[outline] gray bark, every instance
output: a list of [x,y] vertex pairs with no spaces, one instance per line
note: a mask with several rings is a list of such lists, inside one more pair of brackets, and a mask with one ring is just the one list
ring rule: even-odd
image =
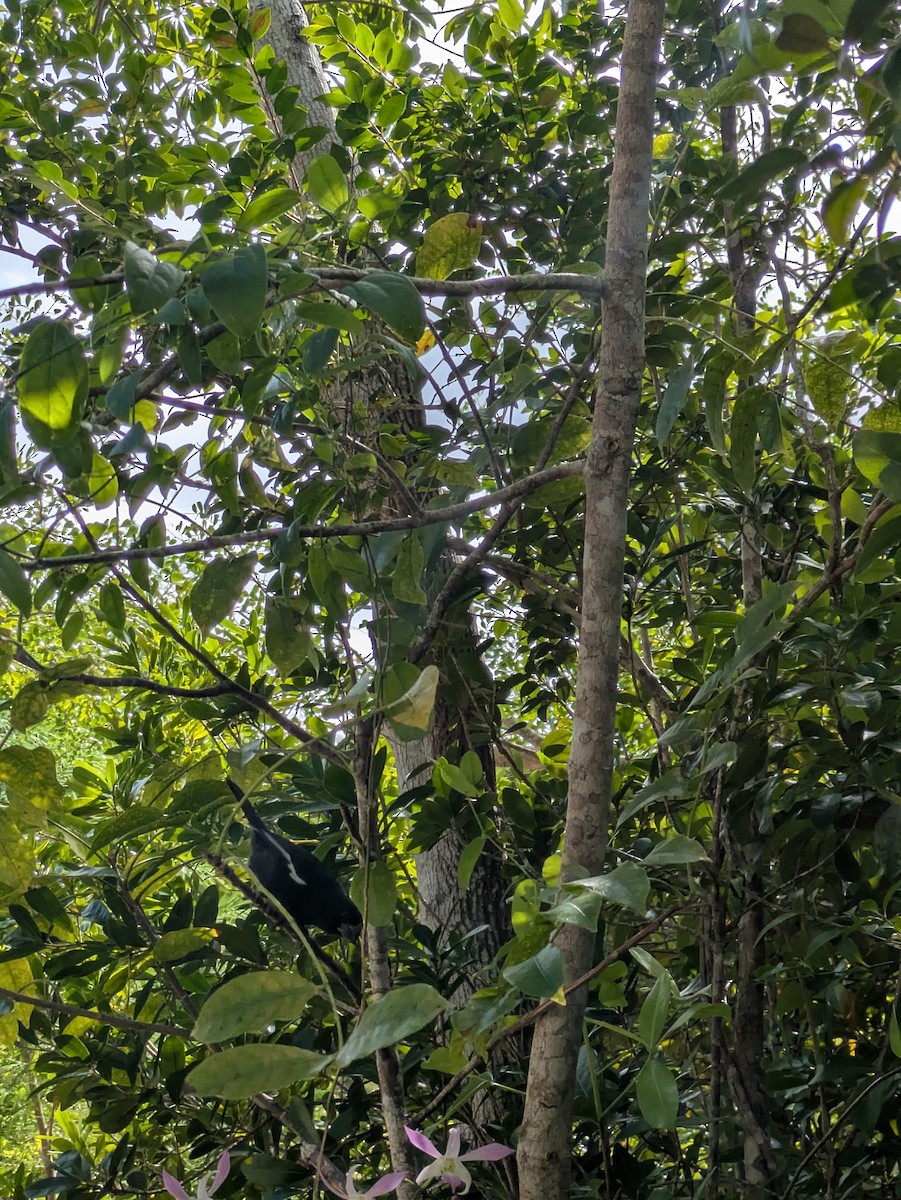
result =
[[[314,146],[295,155],[291,165],[294,185],[299,186],[312,160],[325,152],[338,141],[335,124],[335,110],[320,99],[330,88],[318,52],[306,39],[303,32],[309,22],[300,0],[249,0],[252,12],[268,7],[272,16],[269,30],[259,42],[271,46],[276,58],[287,65],[287,84],[298,89],[299,99],[308,112],[307,125],[323,126],[327,131],[323,139]],[[264,84],[261,81],[260,94],[272,127],[277,129],[279,123]]]
[[[644,319],[651,162],[658,55],[664,16],[664,0],[632,0],[628,9],[618,107],[606,251],[606,278],[612,291],[603,311],[599,380],[587,466],[583,600],[564,852],[564,878],[577,867],[595,875],[603,871],[611,796],[624,551],[631,456],[644,375]],[[586,988],[570,993],[567,1006],[550,1009],[536,1024],[519,1146],[520,1200],[564,1200],[570,1189],[570,1134],[575,1071],[581,1040]],[[595,934],[573,926],[564,926],[556,940],[564,958],[567,982],[572,982],[592,966]]]

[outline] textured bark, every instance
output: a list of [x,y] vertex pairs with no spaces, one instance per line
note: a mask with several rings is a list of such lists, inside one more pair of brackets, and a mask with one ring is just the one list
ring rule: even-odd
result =
[[[628,9],[617,117],[605,267],[612,294],[604,306],[598,387],[587,466],[583,600],[564,851],[564,874],[572,875],[574,866],[596,875],[603,869],[611,795],[624,550],[631,455],[644,374],[644,321],[651,162],[658,55],[664,15],[664,0],[632,0]],[[562,1200],[569,1195],[572,1097],[586,995],[584,987],[569,996],[567,1006],[549,1011],[536,1025],[518,1153],[521,1200]],[[590,969],[595,939],[593,932],[565,925],[556,941],[563,955],[568,983]]]
[[[308,126],[322,126],[326,131],[325,136],[314,146],[295,155],[291,167],[295,186],[299,186],[311,161],[328,150],[330,146],[338,142],[335,124],[335,110],[320,98],[331,89],[317,51],[305,38],[303,32],[308,22],[301,0],[249,0],[252,12],[268,7],[271,13],[270,27],[260,42],[271,46],[276,58],[287,65],[287,84],[298,89],[299,99],[308,112]],[[271,125],[277,130],[279,123],[264,83],[260,87],[261,98]]]

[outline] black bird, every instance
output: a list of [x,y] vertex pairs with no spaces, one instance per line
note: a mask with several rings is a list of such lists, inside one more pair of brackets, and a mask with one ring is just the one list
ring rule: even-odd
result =
[[268,829],[250,802],[233,782],[228,783],[240,804],[251,829],[251,850],[247,865],[265,890],[277,900],[299,927],[316,926],[325,932],[353,939],[359,936],[363,923],[360,911],[350,898],[339,880],[304,846],[290,841]]

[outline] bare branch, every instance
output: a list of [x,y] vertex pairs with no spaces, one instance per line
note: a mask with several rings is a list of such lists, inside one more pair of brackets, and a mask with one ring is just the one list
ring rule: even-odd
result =
[[[382,533],[416,529],[439,523],[459,521],[477,512],[494,507],[527,495],[545,484],[583,473],[583,459],[550,467],[519,480],[508,486],[461,503],[431,510],[421,510],[407,515],[361,522],[330,525],[296,525],[291,527],[292,536],[302,540],[368,536]],[[155,548],[135,547],[53,557],[43,556],[20,561],[24,571],[65,569],[72,566],[105,562],[114,563],[146,559],[155,560],[185,554],[253,544],[272,540],[286,531],[282,525],[272,525],[259,530],[226,535],[214,535],[204,538]]]

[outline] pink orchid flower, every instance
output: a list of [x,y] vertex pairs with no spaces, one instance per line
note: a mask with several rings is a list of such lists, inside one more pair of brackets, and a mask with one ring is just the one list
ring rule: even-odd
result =
[[469,1192],[472,1182],[471,1175],[463,1163],[470,1161],[498,1161],[513,1153],[513,1149],[497,1142],[460,1154],[461,1135],[459,1127],[453,1127],[449,1133],[446,1151],[442,1152],[421,1132],[405,1127],[406,1134],[412,1145],[435,1160],[417,1175],[416,1182],[420,1186],[432,1179],[439,1177],[455,1192],[459,1190],[464,1194]]
[[[356,1169],[352,1169],[346,1176],[344,1194],[348,1200],[366,1200],[387,1194],[395,1190],[406,1177],[406,1172],[393,1172],[385,1175],[372,1184],[369,1189],[364,1192],[358,1190],[355,1183]],[[335,1189],[322,1177],[323,1181],[327,1187],[337,1195],[343,1194]]]
[[[230,1155],[226,1150],[219,1158],[216,1171],[205,1176],[199,1181],[196,1200],[210,1200],[229,1174],[230,1166]],[[181,1182],[164,1170],[162,1174],[163,1183],[167,1191],[177,1200],[195,1200],[189,1194]]]

